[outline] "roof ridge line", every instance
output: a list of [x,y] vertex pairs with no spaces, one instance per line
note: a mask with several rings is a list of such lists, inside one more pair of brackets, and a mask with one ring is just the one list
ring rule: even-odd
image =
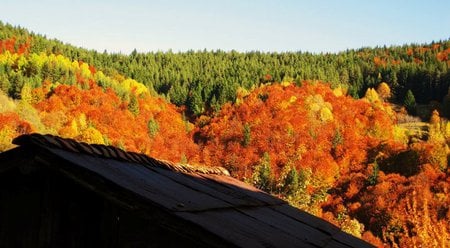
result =
[[17,145],[24,146],[32,144],[45,148],[56,148],[76,153],[86,154],[88,155],[110,159],[114,159],[126,162],[130,162],[140,164],[146,166],[163,168],[174,171],[185,173],[215,174],[220,175],[230,176],[230,173],[224,167],[210,167],[201,165],[195,166],[184,163],[175,163],[170,161],[154,158],[142,153],[130,152],[125,151],[122,149],[111,145],[91,144],[84,142],[79,142],[70,138],[63,138],[58,136],[47,134],[33,133],[31,134],[25,134],[15,138],[12,143]]

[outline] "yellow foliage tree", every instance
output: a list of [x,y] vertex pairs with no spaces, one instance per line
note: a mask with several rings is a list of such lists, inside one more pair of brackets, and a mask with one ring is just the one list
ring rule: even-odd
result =
[[430,118],[430,124],[435,125],[440,124],[440,116],[438,111],[437,110],[433,110],[432,114]]
[[375,104],[380,102],[380,98],[377,92],[373,88],[369,88],[369,90],[368,88],[365,94],[365,97],[364,97],[368,102],[373,103]]
[[444,143],[445,141],[445,129],[443,132],[441,129],[441,119],[437,110],[434,110],[430,118],[430,125],[429,136],[429,140],[436,143]]
[[32,88],[30,84],[29,83],[25,83],[22,88],[20,96],[22,101],[28,104],[32,104],[33,103]]
[[70,125],[64,127],[59,130],[58,133],[61,137],[68,138],[74,138],[78,136],[78,131],[76,122],[73,119],[70,124]]
[[321,95],[317,94],[313,96],[312,95],[308,96],[305,101],[306,106],[309,111],[309,115],[314,119],[322,121],[320,122],[325,122],[333,120],[333,116],[332,112],[333,108],[331,104],[328,102],[324,101],[323,97]]
[[146,93],[148,92],[148,88],[144,85],[132,79],[125,79],[125,80],[121,82],[122,86],[128,91],[130,91],[134,90],[135,94],[138,96],[144,93]]
[[8,126],[6,126],[0,129],[0,152],[10,149],[13,145],[12,144],[12,140],[16,134],[17,133]]
[[87,143],[94,144],[105,144],[103,137],[103,136],[100,131],[93,127],[88,127],[80,132],[80,135],[77,136],[76,139]]
[[21,119],[26,121],[30,123],[33,127],[35,130],[39,130],[40,131],[45,132],[45,127],[42,122],[39,114],[37,110],[31,105],[25,101],[19,101],[17,105],[16,111],[19,115]]
[[89,65],[87,63],[83,63],[80,67],[81,72],[81,76],[84,78],[90,78],[91,74],[91,71],[89,69]]
[[16,106],[16,105],[12,99],[11,99],[3,93],[4,92],[0,90],[0,113],[6,112],[10,112],[15,110]]
[[333,115],[330,109],[331,108],[325,107],[323,107],[320,111],[320,120],[324,122],[333,120]]
[[338,97],[339,97],[344,95],[344,91],[340,85],[334,89],[333,90],[333,94]]

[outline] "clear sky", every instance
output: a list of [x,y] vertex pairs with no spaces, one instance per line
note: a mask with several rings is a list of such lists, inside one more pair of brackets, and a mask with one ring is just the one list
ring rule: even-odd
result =
[[247,51],[253,50],[268,51],[290,51],[335,52],[351,48],[358,48],[368,46],[399,45],[407,43],[423,43],[450,38],[450,0],[279,0],[84,0],[1,0],[0,20],[77,46],[104,51],[128,53],[135,48],[139,51],[166,51],[170,49],[177,51],[212,49]]

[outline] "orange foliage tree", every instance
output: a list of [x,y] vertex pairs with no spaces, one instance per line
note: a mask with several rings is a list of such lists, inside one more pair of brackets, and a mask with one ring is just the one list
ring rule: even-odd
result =
[[[202,160],[213,165],[224,165],[236,176],[243,179],[250,178],[254,167],[266,152],[269,154],[273,173],[277,176],[286,165],[292,165],[299,170],[307,168],[312,169],[315,176],[321,179],[325,185],[331,186],[339,175],[360,167],[367,158],[366,151],[380,142],[380,137],[390,137],[392,129],[393,120],[380,108],[366,101],[353,99],[347,96],[336,94],[325,84],[304,82],[302,88],[292,84],[276,84],[264,86],[256,89],[237,103],[224,105],[219,114],[197,130],[197,138],[202,147]],[[373,131],[373,127],[383,127],[387,135],[380,135]]]
[[20,116],[16,113],[12,112],[6,112],[4,113],[0,113],[0,152],[4,151],[12,147],[12,139],[20,135],[30,133],[34,131],[34,129],[27,121],[21,120]]
[[[139,102],[140,114],[136,116],[128,110],[129,102],[120,99],[112,89],[105,90],[92,82],[88,88],[84,90],[77,86],[59,85],[51,92],[51,96],[35,105],[38,110],[45,126],[62,136],[82,141],[109,144],[117,146],[132,151],[145,153],[160,158],[179,162],[183,156],[190,161],[194,161],[198,153],[197,146],[193,143],[190,131],[191,127],[182,117],[178,110],[161,98],[146,94],[139,96]],[[154,135],[149,135],[148,124],[150,118],[158,123],[159,129]]]

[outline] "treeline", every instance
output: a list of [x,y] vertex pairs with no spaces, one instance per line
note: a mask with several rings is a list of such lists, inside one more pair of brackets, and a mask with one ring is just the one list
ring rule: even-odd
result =
[[226,101],[234,102],[238,88],[250,89],[268,82],[293,81],[299,83],[305,80],[316,80],[330,82],[334,86],[339,84],[347,86],[349,94],[356,98],[363,97],[367,89],[375,87],[383,81],[391,87],[393,94],[392,100],[403,103],[409,89],[418,103],[441,102],[447,93],[450,81],[448,53],[450,53],[450,40],[435,42],[425,45],[420,44],[388,47],[366,48],[345,51],[335,54],[314,54],[306,52],[266,53],[256,51],[244,53],[233,51],[191,51],[179,53],[163,52],[138,53],[134,51],[128,55],[94,51],[79,48],[29,32],[25,29],[14,27],[8,24],[0,23],[0,40],[14,37],[17,41],[16,48],[28,42],[32,53],[62,54],[72,60],[83,61],[95,66],[110,76],[121,74],[141,82],[178,106],[185,105],[189,113],[195,116],[210,110],[218,110]]

